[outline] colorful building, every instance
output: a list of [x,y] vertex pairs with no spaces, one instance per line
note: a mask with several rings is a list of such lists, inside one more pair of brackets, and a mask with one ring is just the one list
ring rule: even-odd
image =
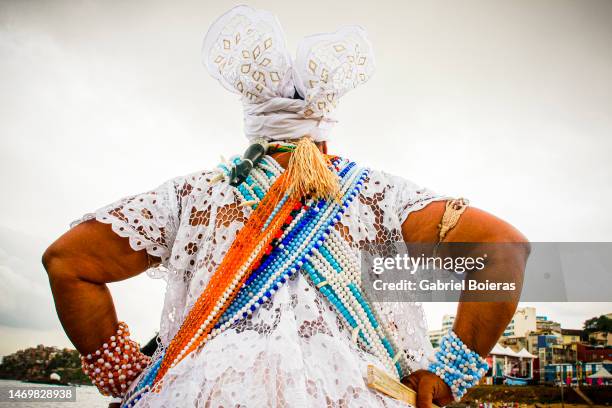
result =
[[490,367],[491,367],[485,378],[485,382],[491,384],[498,384],[505,383],[511,385],[525,385],[533,380],[535,356],[530,353],[524,348],[516,352],[509,347],[505,347],[497,343],[487,357],[487,361]]
[[576,347],[577,349],[577,360],[585,362],[593,362],[612,361],[612,347],[593,346],[579,343]]
[[589,378],[603,369],[609,372],[612,370],[612,361],[600,362],[594,362],[584,363],[579,361],[574,363],[559,363],[546,365],[544,371],[543,381],[547,383],[555,383],[562,382],[566,384],[577,383],[587,383]]
[[532,307],[526,307],[522,308],[518,308],[515,313],[511,321],[506,328],[502,336],[503,337],[525,337],[530,332],[536,331],[536,309]]

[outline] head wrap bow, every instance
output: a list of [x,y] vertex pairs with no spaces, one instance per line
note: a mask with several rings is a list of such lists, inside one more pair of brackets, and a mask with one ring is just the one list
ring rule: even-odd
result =
[[[266,140],[293,140],[307,135],[314,141],[327,140],[332,127],[336,122],[331,115],[340,97],[350,90],[367,81],[374,71],[375,64],[370,44],[363,29],[357,26],[349,26],[331,34],[319,34],[304,38],[299,44],[296,59],[292,60],[286,48],[283,31],[276,17],[268,12],[238,5],[223,15],[211,26],[204,40],[203,53],[204,62],[211,75],[230,91],[241,94],[244,112],[245,134],[250,141],[262,138]],[[301,99],[292,98],[297,93]]]

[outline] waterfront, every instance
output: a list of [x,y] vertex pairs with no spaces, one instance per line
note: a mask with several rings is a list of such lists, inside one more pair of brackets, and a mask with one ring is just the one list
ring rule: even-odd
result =
[[[42,401],[24,402],[0,402],[0,408],[19,406],[19,408],[64,408],[68,405],[70,407],[107,408],[112,399],[102,396],[94,386],[76,386],[76,402],[46,402]],[[7,387],[54,387],[54,385],[29,383],[20,381],[8,380],[0,380],[0,387],[4,388]]]
[[[519,386],[495,385],[479,385],[469,390],[467,394],[460,403],[450,404],[452,408],[478,407],[485,403],[497,408],[504,407],[517,407],[526,408],[536,406],[541,408],[550,407],[557,407],[563,404],[567,407],[587,407],[591,401],[593,407],[609,406],[612,401],[612,386],[584,386],[580,388],[564,386],[562,391],[560,387],[556,386],[535,385]],[[584,399],[585,395],[589,400]]]

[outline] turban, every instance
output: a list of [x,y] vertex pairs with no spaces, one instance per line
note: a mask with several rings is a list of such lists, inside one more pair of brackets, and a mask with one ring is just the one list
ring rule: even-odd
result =
[[263,139],[270,141],[299,139],[307,135],[315,142],[327,140],[334,123],[333,113],[340,97],[350,90],[367,81],[374,71],[375,65],[370,43],[364,30],[357,26],[347,26],[334,33],[318,34],[306,37],[299,43],[295,60],[288,53],[283,32],[279,22],[271,13],[246,6],[237,6],[224,14],[213,23],[204,40],[203,51],[203,61],[210,74],[229,90],[240,95],[244,113],[244,133],[249,140]]

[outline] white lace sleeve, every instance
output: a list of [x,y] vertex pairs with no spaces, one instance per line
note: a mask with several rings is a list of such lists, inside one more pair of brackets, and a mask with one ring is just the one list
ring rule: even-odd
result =
[[121,237],[128,238],[131,248],[136,251],[145,249],[148,254],[161,259],[162,265],[167,265],[179,223],[179,202],[180,194],[178,180],[174,179],[167,182],[155,189],[144,193],[123,198],[92,213],[88,214],[70,225],[73,227],[86,220],[94,219],[100,222],[111,225],[113,231]]
[[396,214],[401,225],[403,224],[410,213],[422,209],[432,202],[442,200],[448,197],[438,194],[426,188],[421,187],[414,183],[401,177],[390,175],[387,176],[396,188],[395,207]]

